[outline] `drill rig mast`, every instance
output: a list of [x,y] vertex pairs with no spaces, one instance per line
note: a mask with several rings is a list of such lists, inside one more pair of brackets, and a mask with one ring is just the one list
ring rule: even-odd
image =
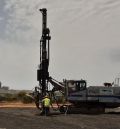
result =
[[49,34],[50,34],[50,31],[48,27],[47,29],[47,9],[45,8],[41,9],[40,8],[40,12],[42,13],[42,34],[40,42],[40,62],[39,69],[37,71],[37,79],[39,82],[39,84],[42,98],[45,94],[46,96],[46,94],[48,90],[48,84],[49,74],[48,70],[49,64],[49,42],[51,38]]
[[[39,10],[42,14],[42,35],[40,41],[40,63],[39,67],[37,71],[37,81],[39,81],[39,87],[35,87],[35,90],[33,94],[34,95],[35,103],[38,109],[40,109],[39,105],[41,101],[45,95],[49,95],[49,96],[53,95],[53,90],[51,91],[52,92],[48,91],[48,83],[55,84],[57,89],[61,89],[61,84],[59,87],[59,84],[55,83],[55,82],[49,75],[48,69],[49,65],[49,59],[50,55],[49,50],[49,41],[51,40],[50,31],[48,27],[47,26],[47,9],[45,8],[43,8]],[[62,88],[63,90],[63,87]]]

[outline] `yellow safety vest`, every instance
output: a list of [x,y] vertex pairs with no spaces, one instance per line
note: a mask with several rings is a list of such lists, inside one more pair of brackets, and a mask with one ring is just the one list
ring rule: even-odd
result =
[[47,98],[43,99],[44,108],[45,107],[49,107],[50,105],[50,99],[48,98]]

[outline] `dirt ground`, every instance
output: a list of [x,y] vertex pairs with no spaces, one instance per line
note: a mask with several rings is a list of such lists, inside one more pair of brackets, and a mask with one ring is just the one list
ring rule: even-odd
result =
[[68,115],[63,114],[59,114],[59,112],[55,111],[51,111],[51,116],[46,117],[44,116],[40,116],[40,111],[35,108],[34,105],[32,108],[30,105],[30,107],[26,105],[24,108],[24,106],[22,107],[16,106],[18,107],[9,107],[1,106],[0,109],[0,129],[120,129],[120,114],[119,109],[114,112],[111,110],[106,111],[106,113],[104,114],[95,115],[81,114],[66,114]]

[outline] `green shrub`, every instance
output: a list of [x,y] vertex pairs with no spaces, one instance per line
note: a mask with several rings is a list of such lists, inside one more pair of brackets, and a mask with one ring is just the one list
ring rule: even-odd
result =
[[17,98],[15,94],[11,94],[7,93],[8,94],[5,94],[3,98],[5,98],[2,100],[9,101],[13,101],[17,100]]
[[17,95],[18,99],[21,100],[22,100],[25,95],[26,97],[26,92],[22,91],[20,91]]
[[51,98],[52,103],[57,103],[55,102],[60,103],[64,103],[65,101],[65,97],[63,96],[56,96]]
[[0,101],[5,101],[5,97],[1,95],[0,96]]
[[18,100],[24,103],[32,103],[33,101],[33,99],[29,96],[26,95],[26,92],[22,91],[20,92],[19,92],[17,96],[18,96]]
[[16,94],[12,94],[8,93],[3,95],[0,95],[0,101],[20,101],[24,103],[32,103],[33,101],[33,99],[29,96],[26,95],[26,92],[22,91],[20,91],[20,92]]
[[28,96],[24,96],[22,99],[22,102],[26,104],[28,103],[32,103],[33,101],[33,99],[32,98]]

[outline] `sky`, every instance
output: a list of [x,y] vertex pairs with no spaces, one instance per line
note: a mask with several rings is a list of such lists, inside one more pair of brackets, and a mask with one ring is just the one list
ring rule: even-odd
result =
[[34,86],[38,85],[37,78],[37,70],[39,63],[39,41],[41,37],[42,25],[42,16],[38,9],[43,8],[47,8],[48,12],[48,26],[51,32],[50,33],[52,38],[50,42],[50,64],[49,68],[50,76],[61,82],[64,78],[69,79],[76,79],[74,80],[84,79],[88,81],[88,85],[101,85],[105,82],[113,82],[116,77],[120,77],[120,12],[120,0],[54,0],[0,0],[0,80],[2,83],[2,85],[8,86],[12,89],[27,89],[31,90]]

